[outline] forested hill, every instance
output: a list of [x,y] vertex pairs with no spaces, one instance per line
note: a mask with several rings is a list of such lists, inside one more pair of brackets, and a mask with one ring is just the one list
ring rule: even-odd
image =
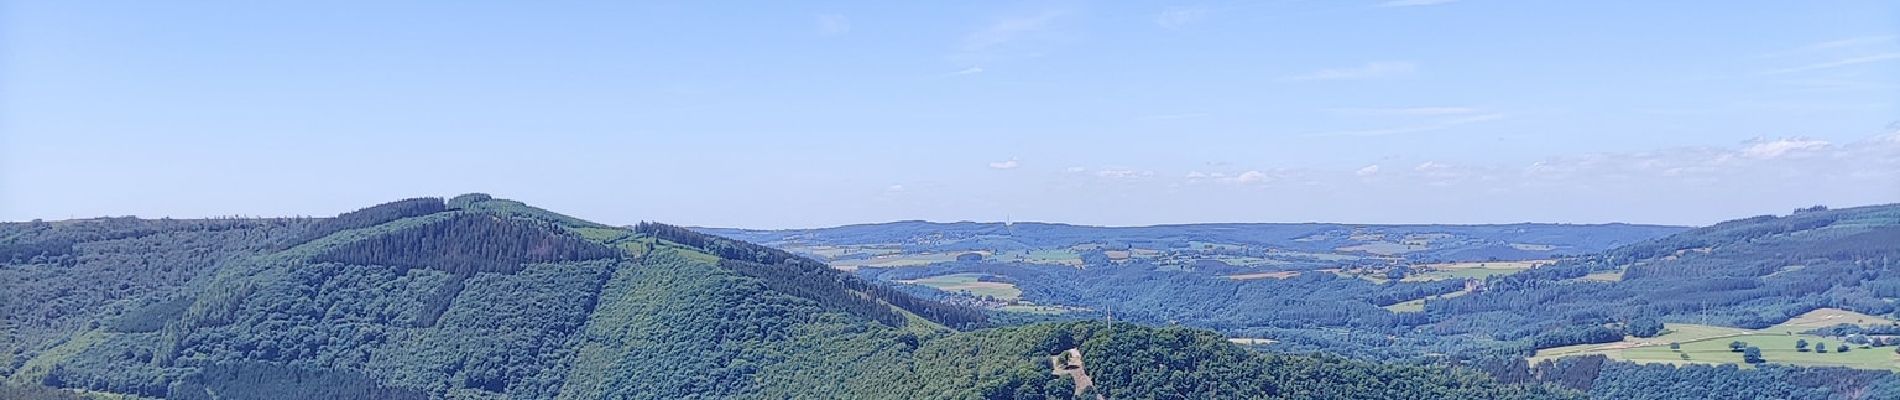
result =
[[0,395],[13,400],[125,395],[170,399],[597,399],[827,398],[908,399],[1229,398],[1345,399],[1350,398],[1576,398],[1579,393],[1543,386],[1506,385],[1474,372],[1251,352],[1204,331],[1077,322],[991,328],[983,312],[917,298],[828,268],[822,263],[772,249],[650,222],[626,229],[604,225],[474,193],[450,199],[422,198],[392,202],[329,218],[184,220],[119,218],[0,224]]
[[[1900,204],[1837,209],[1808,208],[1783,216],[1766,215],[1730,221],[1607,251],[1601,255],[1576,259],[1522,273],[1488,278],[1483,291],[1471,295],[1427,301],[1424,308],[1433,318],[1463,325],[1488,321],[1543,333],[1549,345],[1617,340],[1623,332],[1603,327],[1655,320],[1759,329],[1826,306],[1875,315],[1896,315],[1894,300],[1900,299]],[[1560,327],[1580,327],[1563,331],[1567,338],[1551,334]]]

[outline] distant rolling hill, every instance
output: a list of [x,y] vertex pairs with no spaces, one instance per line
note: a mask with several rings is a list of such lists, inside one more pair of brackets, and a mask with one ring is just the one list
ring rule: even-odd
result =
[[478,193],[448,199],[418,198],[378,205],[332,218],[161,220],[122,218],[0,223],[0,395],[22,399],[130,396],[171,399],[973,399],[1167,398],[1408,399],[1581,398],[1580,392],[1536,384],[1506,384],[1469,370],[1251,352],[1206,331],[1084,321],[1000,326],[985,312],[915,296],[787,252],[661,224],[609,227]]
[[[704,229],[823,257],[874,280],[917,284],[914,293],[1040,315],[1013,319],[1099,318],[1110,309],[1123,320],[1211,328],[1266,351],[1332,353],[1373,360],[1444,361],[1481,365],[1512,380],[1563,382],[1600,398],[1637,399],[1714,398],[1900,398],[1899,359],[1892,347],[1900,338],[1900,244],[1900,204],[1833,209],[1807,208],[1789,214],[1749,217],[1698,228],[1615,225],[1379,226],[1312,224],[1219,224],[1118,228],[1061,225],[905,222],[787,231]],[[1750,365],[1730,341],[1764,348],[1761,369],[1734,369],[1733,365]],[[1484,259],[1548,258],[1555,248],[1568,248],[1567,257],[1538,263],[1477,262]],[[1797,352],[1796,340],[1830,344],[1829,352]],[[1544,365],[1532,367],[1522,360],[1535,354]],[[1665,347],[1670,341],[1683,341],[1680,352]],[[1517,253],[1486,253],[1507,245]],[[1832,347],[1850,345],[1856,350],[1843,354]]]
[[772,246],[796,250],[820,246],[897,245],[911,251],[999,251],[1071,248],[1084,245],[1102,245],[1152,249],[1189,248],[1197,244],[1244,246],[1306,252],[1398,256],[1420,259],[1469,260],[1501,259],[1518,260],[1593,253],[1687,230],[1680,226],[1623,224],[1392,225],[1315,223],[1230,223],[1111,227],[1042,223],[1002,223],[904,221],[810,229],[764,230],[721,228],[694,228],[699,231]]

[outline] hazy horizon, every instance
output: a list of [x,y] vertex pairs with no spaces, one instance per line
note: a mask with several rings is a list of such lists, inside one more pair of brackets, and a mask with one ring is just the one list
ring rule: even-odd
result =
[[[646,219],[627,221],[609,221],[556,209],[548,210],[595,222],[616,226],[630,226],[640,222],[659,222],[697,228],[739,229],[746,230],[789,230],[820,229],[850,226],[916,222],[939,224],[974,223],[980,224],[1023,223],[1049,224],[1112,228],[1130,228],[1175,225],[1229,224],[1324,224],[1377,226],[1436,225],[1503,225],[1526,224],[1579,225],[1617,225],[1700,227],[1715,223],[1761,215],[1788,215],[1796,209],[1774,211],[1768,210],[1752,214],[1737,215],[1706,223],[1692,224],[1657,223],[1637,221],[1600,221],[1566,222],[1532,221],[1458,222],[1436,222],[1426,221],[1404,222],[1337,220],[1180,221],[1139,224],[1100,224],[1064,221],[963,219],[959,220],[901,219],[842,223],[830,225],[759,227],[690,224],[664,220]],[[86,216],[42,217],[17,220],[0,220],[0,222],[27,222],[35,219],[49,221],[128,217],[151,219],[171,218],[176,219],[195,219],[228,217],[257,218],[328,217],[400,198],[392,198],[376,203],[369,203],[325,213],[261,214],[154,215],[126,214],[106,214]],[[1814,204],[1832,209],[1880,206],[1900,203],[1871,203],[1867,204]],[[516,201],[521,199],[500,194],[481,192],[468,192],[463,194],[478,193]],[[450,198],[456,195],[430,195],[405,196],[401,198],[426,197]],[[522,201],[530,206],[548,208],[534,202]]]
[[809,4],[505,4],[0,2],[0,221],[108,216],[330,215],[393,199],[481,191],[605,223],[655,222],[742,228],[807,228],[904,220],[1034,221],[1109,226],[1236,222],[1445,223],[1623,223],[1697,225],[1818,205],[1841,207],[1900,202],[1900,7],[1882,1],[1698,4],[1376,0],[1348,2],[1181,3],[1157,5],[1073,1],[918,6],[864,2]]

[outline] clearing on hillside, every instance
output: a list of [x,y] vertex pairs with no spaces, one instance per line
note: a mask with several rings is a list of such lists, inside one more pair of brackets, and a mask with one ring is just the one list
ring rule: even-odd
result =
[[1842,324],[1865,325],[1890,325],[1897,322],[1892,319],[1834,308],[1821,308],[1795,317],[1786,322],[1764,329],[1764,331],[1771,331],[1795,333]]
[[899,282],[929,286],[944,291],[965,293],[976,296],[987,296],[1003,301],[1014,301],[1020,299],[1021,291],[1012,284],[1005,282],[981,280],[988,275],[978,274],[953,274]]
[[[1823,308],[1796,317],[1787,322],[1758,330],[1693,324],[1666,324],[1665,334],[1652,338],[1627,337],[1620,342],[1576,345],[1538,350],[1529,361],[1534,363],[1547,359],[1574,355],[1601,354],[1614,359],[1642,363],[1697,364],[1736,364],[1746,368],[1751,366],[1743,362],[1741,354],[1730,350],[1729,343],[1738,341],[1761,349],[1763,357],[1769,363],[1900,371],[1900,357],[1890,348],[1853,345],[1848,353],[1836,352],[1837,346],[1844,344],[1841,338],[1815,336],[1799,333],[1813,329],[1844,323],[1867,325],[1893,325],[1893,320],[1839,309]],[[1812,345],[1826,345],[1828,352],[1798,351],[1795,344],[1803,339]],[[1681,349],[1669,349],[1669,343],[1678,343]]]
[[861,268],[887,268],[919,266],[937,263],[954,261],[960,253],[925,253],[880,255],[869,258],[836,260],[829,262],[832,267],[841,270],[855,270]]
[[1424,311],[1424,303],[1430,300],[1463,296],[1470,293],[1470,289],[1461,289],[1461,290],[1441,295],[1435,295],[1393,304],[1382,308],[1394,313],[1407,312],[1420,312]]
[[1540,266],[1552,264],[1556,260],[1528,260],[1524,261],[1492,262],[1472,262],[1414,265],[1413,269],[1420,272],[1405,277],[1404,281],[1425,281],[1451,279],[1480,279],[1491,276],[1512,274]]
[[1619,271],[1606,271],[1594,272],[1575,279],[1579,281],[1604,282],[1614,282],[1621,281],[1625,271],[1617,270]]
[[1223,276],[1232,280],[1251,280],[1272,278],[1273,279],[1286,279],[1298,276],[1302,273],[1298,271],[1272,271],[1268,272],[1230,275]]

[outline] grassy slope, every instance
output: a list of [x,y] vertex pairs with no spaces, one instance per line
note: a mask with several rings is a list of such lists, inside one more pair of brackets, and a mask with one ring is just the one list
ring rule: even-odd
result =
[[980,296],[988,296],[1006,301],[1018,299],[1022,292],[1013,285],[1006,282],[990,282],[978,281],[982,274],[951,274],[903,282],[933,287],[947,292],[960,292]]
[[[1758,330],[1691,324],[1667,324],[1667,333],[1653,338],[1627,337],[1622,341],[1612,343],[1576,345],[1539,350],[1530,360],[1534,363],[1544,359],[1574,355],[1602,354],[1615,359],[1647,363],[1698,364],[1733,364],[1746,366],[1739,353],[1730,352],[1729,342],[1741,341],[1762,349],[1763,358],[1772,363],[1812,366],[1834,366],[1865,369],[1900,370],[1900,359],[1891,348],[1861,348],[1857,345],[1848,353],[1837,353],[1834,348],[1843,342],[1838,338],[1828,338],[1798,333],[1836,323],[1891,323],[1891,320],[1833,309],[1822,309],[1794,319],[1786,323]],[[1824,343],[1828,345],[1829,353],[1799,352],[1795,349],[1796,341],[1804,339],[1811,344]],[[1670,350],[1669,343],[1681,343],[1680,351]]]
[[87,349],[97,344],[112,338],[115,334],[98,330],[93,330],[72,337],[63,343],[48,350],[40,353],[28,361],[12,375],[8,377],[10,382],[16,384],[37,384],[56,366],[80,354]]

